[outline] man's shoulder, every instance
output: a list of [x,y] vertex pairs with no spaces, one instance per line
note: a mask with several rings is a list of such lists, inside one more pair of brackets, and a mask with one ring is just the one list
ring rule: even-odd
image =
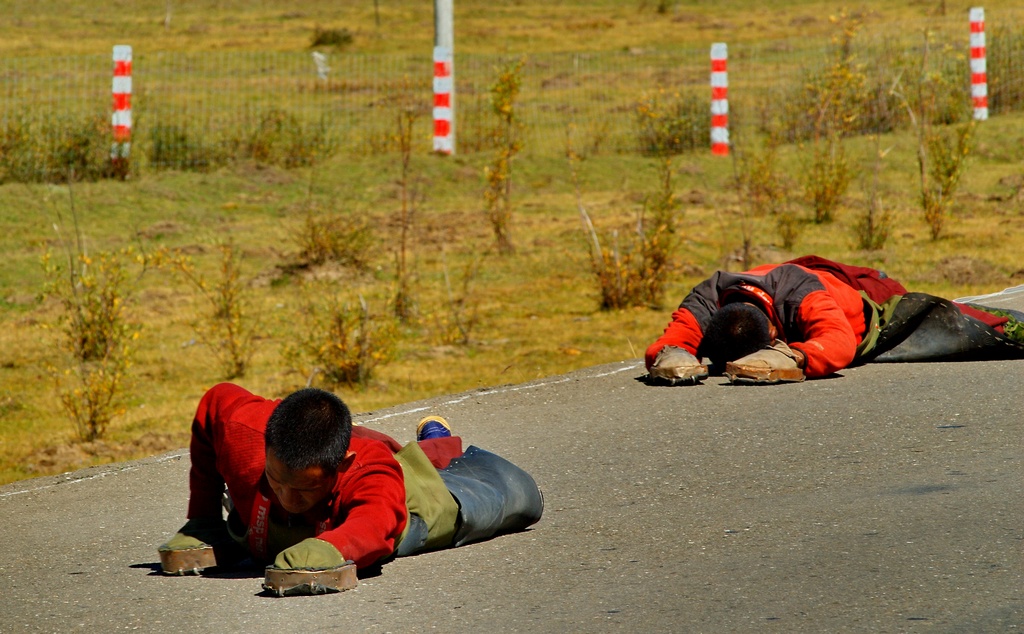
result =
[[386,441],[373,436],[369,436],[362,434],[353,434],[350,444],[349,449],[357,457],[353,466],[358,470],[383,466],[390,468],[398,468],[398,462],[394,455],[395,451]]
[[377,441],[388,447],[392,453],[397,453],[401,448],[401,444],[390,436],[382,432],[360,425],[353,425],[352,430],[352,441],[358,440],[363,441],[368,440]]
[[246,427],[262,433],[270,414],[279,401],[260,397],[237,385],[229,383],[221,383],[210,388],[203,397],[197,412],[197,419],[208,420],[210,424],[222,427]]
[[395,450],[391,447],[387,441],[387,437],[381,438],[375,436],[355,433],[357,428],[354,428],[350,443],[350,450],[360,454],[385,456],[390,457],[394,456]]

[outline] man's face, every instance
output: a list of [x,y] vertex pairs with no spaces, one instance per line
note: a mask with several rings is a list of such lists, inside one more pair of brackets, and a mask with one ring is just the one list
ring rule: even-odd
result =
[[302,470],[292,470],[277,458],[272,449],[267,450],[265,472],[271,488],[286,511],[293,514],[299,514],[309,510],[329,495],[336,480],[336,474],[326,471],[321,466],[312,466]]

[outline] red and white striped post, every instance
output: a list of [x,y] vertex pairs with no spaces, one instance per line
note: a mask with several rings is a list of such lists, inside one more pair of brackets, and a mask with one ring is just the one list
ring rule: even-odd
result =
[[433,118],[434,124],[433,147],[435,152],[449,155],[454,152],[454,103],[453,60],[452,49],[448,47],[435,46],[433,54],[434,77],[433,81],[434,97]]
[[113,129],[113,142],[111,152],[111,160],[127,159],[130,150],[131,130],[132,125],[131,106],[132,80],[131,76],[132,56],[132,48],[128,45],[115,45],[113,49],[113,81],[112,85],[113,105],[112,125]]
[[725,156],[729,155],[728,108],[727,48],[727,43],[716,43],[711,45],[711,75],[710,80],[712,92],[711,111],[711,147],[713,155]]
[[977,7],[970,9],[969,15],[970,23],[970,59],[971,81],[971,93],[973,104],[974,120],[988,120],[988,102],[986,52],[984,9]]

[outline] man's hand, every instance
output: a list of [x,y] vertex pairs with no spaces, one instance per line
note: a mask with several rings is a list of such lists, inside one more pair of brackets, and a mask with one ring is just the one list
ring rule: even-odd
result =
[[726,364],[724,373],[733,383],[765,383],[796,382],[803,381],[805,376],[801,368],[801,361],[806,362],[803,354],[796,350],[792,349],[784,342],[777,339],[771,346]]
[[170,540],[160,547],[161,550],[180,550],[210,546],[231,539],[227,532],[225,522],[220,518],[193,518],[188,520]]
[[657,355],[649,370],[649,378],[654,383],[669,385],[694,384],[708,376],[708,368],[704,365],[692,354],[686,350],[675,346],[665,346]]
[[220,518],[192,518],[167,542],[158,547],[163,573],[173,575],[196,574],[203,570],[218,565],[218,559],[215,549],[229,544],[232,540],[226,529],[225,522]]
[[221,518],[192,518],[172,537],[165,543],[158,547],[163,573],[173,575],[196,574],[207,568],[218,566],[223,567],[237,565],[246,555],[245,549],[234,540],[227,531],[226,524]]
[[345,557],[331,544],[323,540],[315,538],[308,538],[291,547],[280,552],[274,562],[274,567],[279,569],[324,570],[340,566],[346,563]]
[[276,596],[314,595],[345,591],[357,587],[357,575],[354,563],[345,559],[343,555],[330,543],[316,538],[308,538],[278,554],[273,565],[267,567],[263,588]]

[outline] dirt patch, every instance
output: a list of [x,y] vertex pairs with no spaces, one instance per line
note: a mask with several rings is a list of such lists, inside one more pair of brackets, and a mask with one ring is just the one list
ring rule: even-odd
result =
[[946,282],[956,285],[966,285],[970,284],[984,286],[1006,284],[1011,277],[994,265],[984,260],[965,256],[954,256],[942,259],[931,272],[921,277],[926,281],[934,283]]
[[368,273],[337,262],[331,261],[316,265],[294,262],[275,265],[257,274],[251,281],[252,286],[258,288],[265,288],[292,278],[300,279],[306,281],[323,281],[328,282],[351,281],[358,281],[365,278]]
[[152,240],[167,236],[176,235],[182,233],[188,229],[186,225],[172,221],[160,221],[140,230],[139,235],[140,237]]
[[483,223],[478,222],[474,214],[463,212],[442,212],[432,216],[429,220],[423,223],[417,241],[419,245],[426,247],[442,247],[470,243],[474,240],[486,240],[489,235],[489,228]]
[[671,22],[679,24],[691,24],[700,26],[708,22],[708,17],[702,14],[690,12],[680,12],[671,18]]
[[24,465],[27,472],[38,475],[53,474],[76,470],[96,465],[135,459],[142,456],[155,455],[185,446],[188,441],[170,434],[156,433],[150,432],[123,443],[105,440],[99,440],[91,442],[69,442],[43,447],[25,458]]

